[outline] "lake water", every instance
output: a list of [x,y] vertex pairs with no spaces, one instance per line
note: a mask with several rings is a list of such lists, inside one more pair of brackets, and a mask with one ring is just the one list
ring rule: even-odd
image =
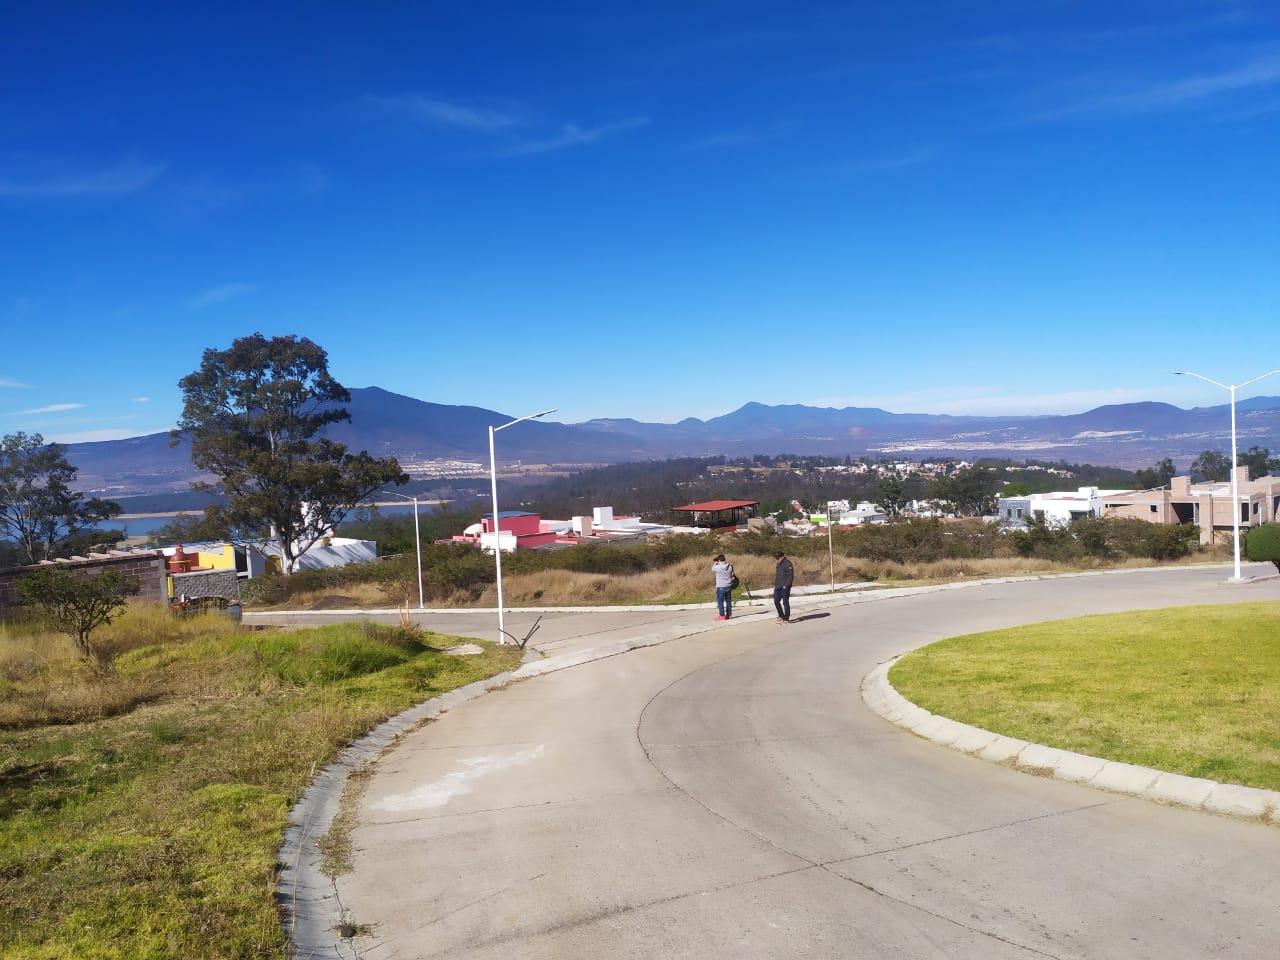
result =
[[[100,526],[111,529],[124,529],[127,537],[145,537],[174,520],[179,514],[166,514],[158,516],[140,517],[114,520]],[[412,516],[413,503],[377,507],[377,513],[383,516],[396,516],[403,515]],[[425,515],[435,509],[435,505],[419,504],[420,515]]]

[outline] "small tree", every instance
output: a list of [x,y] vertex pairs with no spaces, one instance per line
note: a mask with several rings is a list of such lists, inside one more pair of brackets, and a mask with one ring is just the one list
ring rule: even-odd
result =
[[961,469],[935,482],[933,492],[934,497],[951,503],[959,515],[966,516],[979,516],[994,508],[994,498],[997,482],[994,472],[984,467],[976,465]]
[[1191,475],[1193,480],[1199,482],[1218,482],[1230,480],[1231,461],[1229,456],[1218,451],[1205,450],[1194,459],[1191,465]]
[[1136,473],[1136,485],[1142,489],[1153,489],[1168,485],[1176,472],[1176,468],[1170,458],[1164,458],[1156,464],[1154,468],[1146,469],[1139,469]]
[[107,570],[95,575],[79,575],[65,568],[53,567],[36,571],[21,578],[18,587],[24,599],[40,608],[43,617],[55,628],[72,638],[83,656],[92,657],[101,668],[110,663],[104,651],[92,644],[91,637],[92,631],[113,621],[125,607],[129,598],[140,593],[140,586],[136,578],[125,576],[116,570]]
[[1247,450],[1239,453],[1237,459],[1238,464],[1249,467],[1251,477],[1256,478],[1274,474],[1280,470],[1280,458],[1273,457],[1269,448],[1253,445]]
[[1255,562],[1272,562],[1280,572],[1280,523],[1267,523],[1256,528],[1248,534],[1245,544],[1245,552],[1248,559]]
[[[72,489],[78,470],[67,461],[64,446],[45,443],[40,433],[29,435],[20,431],[0,438],[0,535],[17,543],[19,562],[32,563],[67,555],[79,544],[92,545],[97,538],[93,527],[120,514],[120,505],[97,498],[87,498]],[[107,540],[119,539],[110,535]]]
[[895,475],[880,478],[877,484],[877,504],[881,507],[892,517],[898,517],[911,499],[909,493],[906,481]]

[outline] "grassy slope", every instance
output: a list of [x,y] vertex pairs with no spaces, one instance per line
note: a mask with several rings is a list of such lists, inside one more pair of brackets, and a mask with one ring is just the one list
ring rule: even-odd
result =
[[1280,602],[1266,602],[1224,606],[1207,606],[1074,619],[949,639],[909,654],[892,669],[889,679],[904,696],[933,712],[1003,734],[1074,751],[1247,786],[1280,789]]
[[[236,630],[215,619],[171,627],[141,616],[141,632],[153,641],[119,653],[116,677],[103,680],[85,674],[70,657],[51,656],[56,637],[21,638],[0,628],[0,860],[0,957],[225,958],[284,956],[284,944],[272,895],[275,856],[288,811],[315,770],[360,733],[411,704],[515,665],[517,651],[489,647],[481,657],[446,656],[422,644],[449,645],[454,639],[351,624],[270,634]],[[116,643],[128,648],[128,622],[113,627]],[[95,716],[99,718],[55,725],[46,722]]]

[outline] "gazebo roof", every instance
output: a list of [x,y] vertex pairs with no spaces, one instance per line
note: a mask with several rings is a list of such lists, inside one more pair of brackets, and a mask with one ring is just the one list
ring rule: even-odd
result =
[[691,504],[673,508],[675,511],[688,512],[715,512],[759,505],[759,501],[749,500],[725,500],[721,499]]

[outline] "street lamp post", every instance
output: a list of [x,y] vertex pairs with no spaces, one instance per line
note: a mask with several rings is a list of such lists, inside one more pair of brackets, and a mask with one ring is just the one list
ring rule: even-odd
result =
[[829,564],[831,593],[835,594],[834,554],[833,547],[833,530],[837,513],[833,505],[829,502],[827,512],[828,541],[829,551]]
[[419,503],[417,496],[409,496],[389,491],[385,491],[396,497],[413,503],[414,513],[415,545],[416,550],[419,603],[419,610],[425,609],[421,545],[418,509]]
[[[1231,419],[1231,465],[1230,470],[1233,529],[1234,572],[1232,581],[1242,581],[1240,538],[1240,507],[1238,489],[1238,466],[1236,412],[1236,390],[1280,372],[1280,368],[1262,374],[1237,384],[1225,384],[1198,373],[1189,371],[1172,371],[1174,375],[1193,377],[1227,390],[1230,397]],[[1212,531],[1213,519],[1212,514],[1209,527]],[[1213,509],[1211,497],[1210,502],[1211,514]]]
[[556,407],[541,412],[512,420],[499,426],[489,426],[488,430],[494,548],[496,571],[497,601],[499,644],[509,643],[509,637],[505,630],[501,554],[500,525],[497,494],[495,446],[495,434],[519,423],[543,417],[556,411]]

